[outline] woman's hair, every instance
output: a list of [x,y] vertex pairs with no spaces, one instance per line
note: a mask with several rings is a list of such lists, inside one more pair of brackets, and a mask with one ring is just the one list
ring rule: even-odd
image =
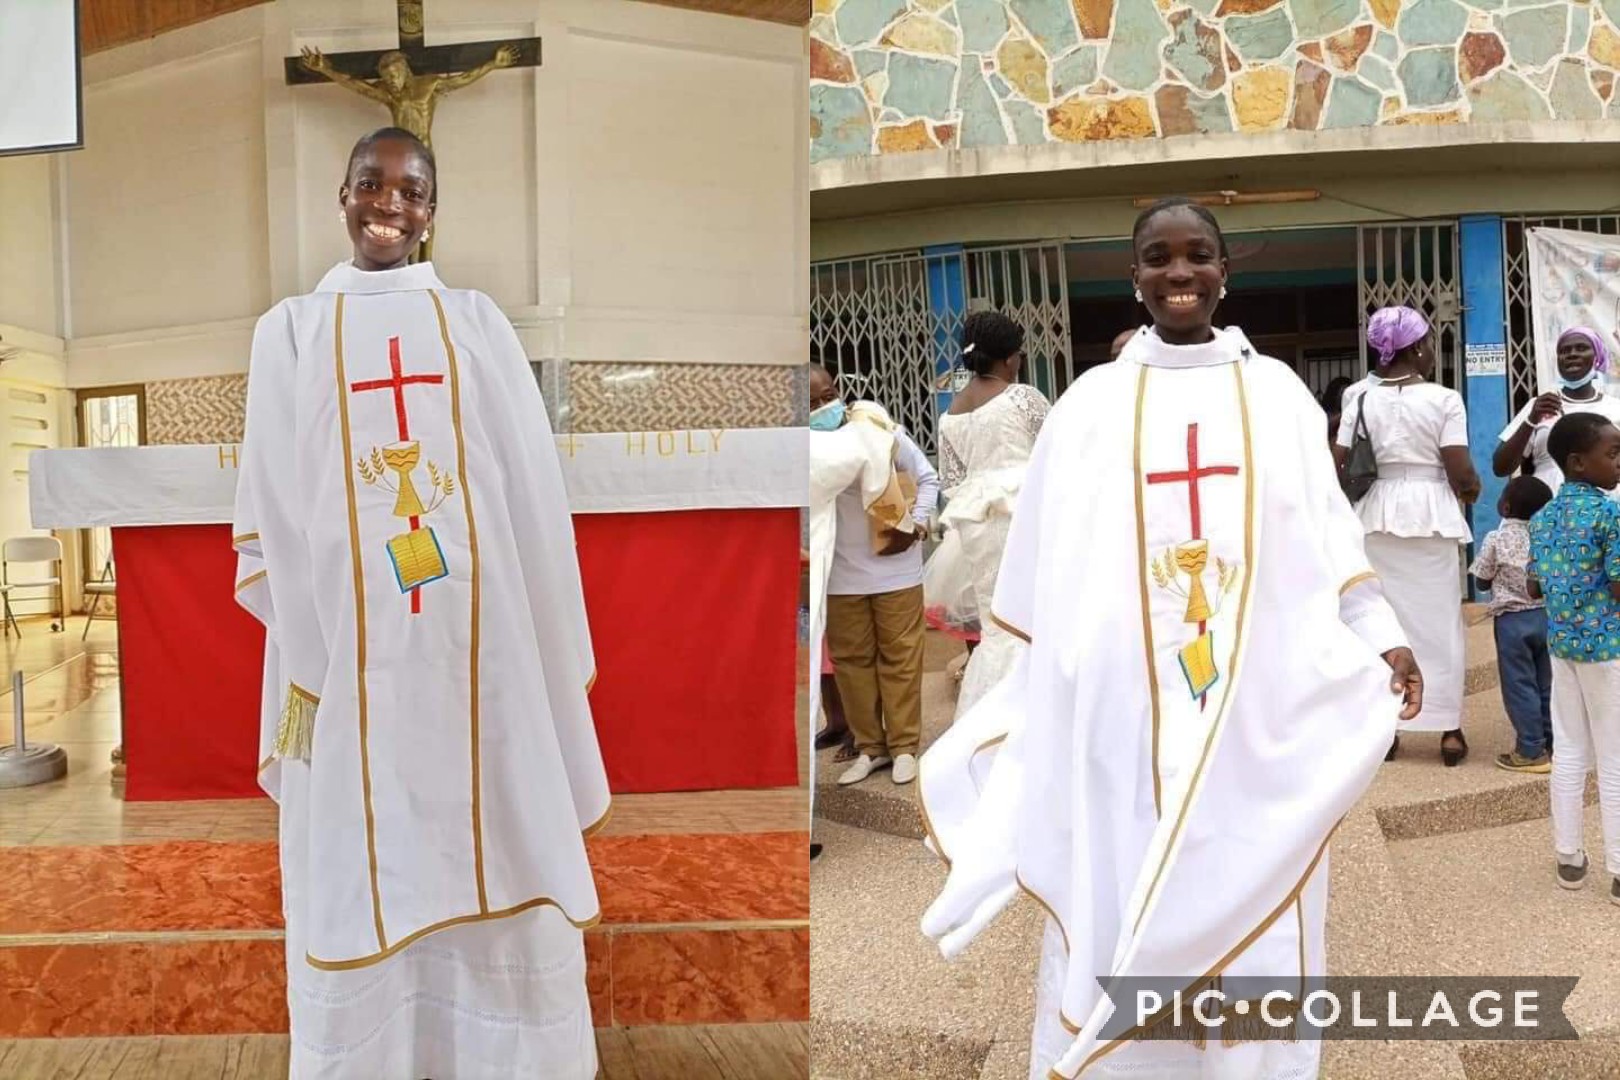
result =
[[419,138],[407,129],[393,126],[387,126],[373,131],[357,140],[351,152],[345,174],[345,185],[351,184],[355,166],[362,154],[376,142],[397,140],[410,143],[426,165],[432,185],[429,206],[436,206],[439,190],[436,172],[436,160],[432,150]]
[[1023,347],[1024,330],[1011,318],[997,311],[977,311],[968,315],[964,323],[962,348],[964,366],[976,374],[985,374],[995,363],[1011,357]]
[[1612,425],[1606,416],[1588,412],[1574,412],[1566,415],[1554,425],[1548,437],[1547,450],[1548,454],[1561,470],[1566,468],[1567,460],[1571,455],[1588,451],[1596,444],[1603,429]]
[[1553,495],[1547,484],[1535,476],[1522,476],[1510,480],[1504,490],[1503,497],[1507,510],[1507,516],[1515,519],[1528,521],[1552,499]]
[[1171,210],[1186,208],[1210,227],[1217,240],[1220,257],[1224,260],[1228,258],[1228,248],[1218,220],[1208,208],[1195,200],[1182,196],[1173,196],[1157,200],[1143,211],[1136,220],[1132,232],[1132,247],[1134,253],[1139,243],[1141,234],[1152,219]]
[[1333,414],[1342,412],[1343,393],[1353,384],[1352,380],[1342,375],[1331,380],[1324,390],[1320,402],[1325,412]]

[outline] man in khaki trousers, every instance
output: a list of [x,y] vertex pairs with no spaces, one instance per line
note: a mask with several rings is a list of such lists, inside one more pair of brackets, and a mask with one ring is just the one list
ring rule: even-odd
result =
[[828,585],[826,639],[835,670],[835,678],[859,757],[837,780],[842,786],[862,782],[878,769],[892,765],[892,780],[899,785],[915,780],[922,721],[922,685],[925,622],[924,618],[922,540],[940,491],[937,475],[925,456],[904,431],[897,428],[895,465],[905,488],[915,490],[911,531],[872,529],[858,492],[845,492],[837,501],[837,531]]

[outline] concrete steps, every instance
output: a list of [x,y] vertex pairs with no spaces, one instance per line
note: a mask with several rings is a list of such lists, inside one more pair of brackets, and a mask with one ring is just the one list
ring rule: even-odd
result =
[[[1329,936],[1329,970],[1336,974],[1578,974],[1583,977],[1569,1008],[1583,1039],[1578,1043],[1333,1042],[1323,1047],[1324,1080],[1521,1080],[1532,1075],[1577,1080],[1620,1077],[1620,911],[1606,902],[1595,873],[1585,893],[1564,894],[1552,884],[1546,777],[1513,774],[1494,768],[1494,755],[1511,748],[1512,732],[1502,711],[1489,621],[1471,625],[1464,725],[1472,747],[1469,759],[1457,769],[1439,765],[1438,735],[1405,735],[1398,761],[1387,764],[1334,838]],[[818,760],[817,833],[827,852],[812,873],[812,1076],[849,1080],[889,1076],[1025,1080],[1042,912],[1022,897],[965,956],[947,964],[918,930],[918,919],[945,879],[942,865],[917,842],[923,834],[914,785],[897,787],[882,773],[853,788],[838,788],[829,750]],[[942,670],[951,650],[933,643],[925,686],[924,749],[949,725],[956,684]],[[1599,850],[1594,824],[1588,849]]]

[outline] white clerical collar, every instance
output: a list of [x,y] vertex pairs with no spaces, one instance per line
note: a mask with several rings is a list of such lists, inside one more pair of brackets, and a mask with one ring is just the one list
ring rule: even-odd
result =
[[1254,350],[1240,329],[1234,328],[1214,328],[1214,336],[1210,342],[1193,345],[1175,345],[1164,343],[1152,327],[1144,327],[1131,338],[1120,355],[1120,360],[1148,366],[1170,368],[1188,368],[1214,366],[1235,363],[1249,358]]
[[420,263],[389,270],[375,271],[360,270],[349,261],[337,265],[327,272],[316,288],[316,292],[339,292],[356,294],[427,290],[445,287],[438,277],[431,262]]

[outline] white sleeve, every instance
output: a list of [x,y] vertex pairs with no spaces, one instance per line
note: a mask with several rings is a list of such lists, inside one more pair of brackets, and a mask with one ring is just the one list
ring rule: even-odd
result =
[[1347,388],[1341,403],[1340,419],[1336,437],[1337,446],[1348,449],[1352,446],[1356,422],[1364,403],[1366,386],[1363,382]]
[[309,500],[291,463],[298,460],[299,428],[296,400],[298,366],[290,308],[282,303],[263,316],[256,325],[251,352],[245,427],[233,520],[233,543],[238,555],[237,602],[262,623],[281,655],[285,677],[308,695],[319,696],[327,667],[327,654],[312,588],[312,569],[303,515]]
[[1466,409],[1461,395],[1452,390],[1446,394],[1443,404],[1444,411],[1439,445],[1443,448],[1452,447],[1467,447],[1469,443],[1466,414]]
[[1340,618],[1364,642],[1381,655],[1395,648],[1408,647],[1409,643],[1393,609],[1383,594],[1381,583],[1376,577],[1370,576],[1357,582],[1340,595]]

